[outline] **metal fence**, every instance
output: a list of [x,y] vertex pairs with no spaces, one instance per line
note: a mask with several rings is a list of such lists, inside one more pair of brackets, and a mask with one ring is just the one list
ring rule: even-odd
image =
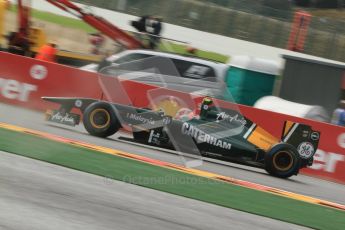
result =
[[[85,4],[122,12],[139,16],[144,15],[158,15],[163,16],[165,22],[200,30],[245,40],[281,48],[286,48],[291,26],[294,10],[289,4],[278,9],[270,3],[275,1],[251,0],[201,0],[197,1],[193,0],[88,0],[83,1],[77,1]],[[345,61],[345,21],[335,20],[313,17],[310,26],[305,44],[305,53],[332,59],[341,61]]]

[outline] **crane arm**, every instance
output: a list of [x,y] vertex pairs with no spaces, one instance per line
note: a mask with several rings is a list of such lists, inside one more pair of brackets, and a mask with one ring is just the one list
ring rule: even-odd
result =
[[83,9],[68,0],[45,0],[63,10],[79,18],[88,24],[101,32],[113,40],[119,43],[124,46],[128,49],[132,49],[141,48],[145,46],[138,40],[132,36],[122,30],[103,18],[84,11]]
[[29,27],[30,11],[30,1],[26,0],[18,0],[18,16],[19,28],[19,32],[23,37],[27,37],[29,32],[28,32],[30,25]]

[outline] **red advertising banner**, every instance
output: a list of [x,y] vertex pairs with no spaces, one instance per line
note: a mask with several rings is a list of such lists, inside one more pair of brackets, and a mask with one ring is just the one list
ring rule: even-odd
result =
[[44,110],[48,105],[47,103],[42,101],[40,98],[44,95],[74,97],[79,96],[86,97],[99,98],[101,95],[101,90],[94,73],[87,72],[61,65],[40,61],[30,58],[24,57],[2,52],[0,52],[0,101],[3,102],[29,108]]
[[[41,96],[100,98],[104,97],[97,74],[61,65],[44,62],[33,59],[0,52],[0,102],[38,110],[44,110],[53,106],[49,103],[41,100]],[[239,108],[243,115],[249,118],[275,136],[279,139],[283,127],[284,121],[288,120],[311,125],[313,129],[321,132],[321,138],[318,150],[314,158],[315,160],[313,166],[301,172],[305,174],[341,183],[345,183],[345,128],[324,123],[299,118],[263,110],[241,105],[236,105],[221,101],[216,101],[219,105],[224,107],[235,106]],[[134,106],[141,107],[163,107],[167,104],[170,104],[170,112],[176,113],[182,108],[188,108],[195,110],[201,101],[201,97],[188,94],[132,81],[121,81],[122,86]]]

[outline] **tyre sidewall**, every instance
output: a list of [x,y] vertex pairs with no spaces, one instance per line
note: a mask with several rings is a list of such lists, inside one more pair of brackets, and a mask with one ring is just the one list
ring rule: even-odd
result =
[[[299,170],[300,164],[300,159],[299,155],[297,151],[292,145],[285,143],[279,143],[271,148],[271,150],[266,153],[265,162],[265,168],[268,173],[274,176],[282,178],[287,178],[297,174]],[[274,156],[281,152],[288,152],[290,153],[292,158],[293,158],[293,162],[289,169],[282,171],[275,167],[274,163],[273,162]]]
[[[100,137],[107,137],[117,132],[121,126],[112,107],[109,103],[103,102],[95,102],[88,106],[85,110],[83,114],[83,121],[85,129],[92,135]],[[103,111],[101,110],[103,110],[107,112],[109,116],[109,124],[105,127],[98,128],[93,125],[91,119],[92,113],[97,110]]]

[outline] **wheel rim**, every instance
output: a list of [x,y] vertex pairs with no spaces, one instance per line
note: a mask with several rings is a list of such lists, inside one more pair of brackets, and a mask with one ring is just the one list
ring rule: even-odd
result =
[[107,127],[110,123],[110,115],[108,111],[104,109],[96,109],[92,111],[90,115],[90,121],[91,125],[95,128],[100,129]]
[[289,170],[292,166],[294,161],[293,158],[292,153],[287,151],[281,151],[277,153],[273,156],[273,164],[276,169],[280,171],[285,171]]

